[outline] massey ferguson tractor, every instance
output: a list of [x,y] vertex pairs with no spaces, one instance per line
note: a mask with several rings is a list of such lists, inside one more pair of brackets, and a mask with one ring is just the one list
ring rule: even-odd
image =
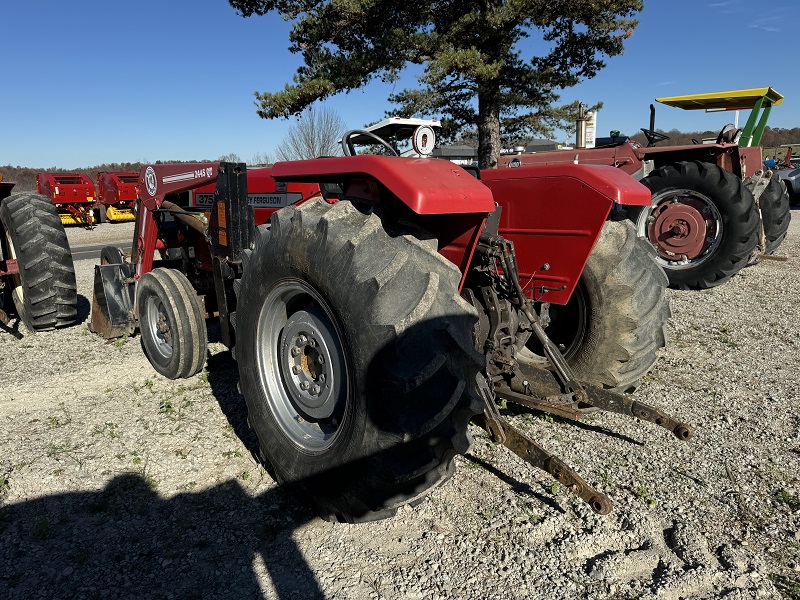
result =
[[[685,441],[693,435],[689,425],[613,389],[631,384],[650,368],[664,340],[666,278],[628,221],[608,219],[613,207],[649,206],[649,190],[616,168],[578,165],[531,167],[480,174],[442,160],[356,154],[352,139],[364,138],[394,154],[393,146],[371,132],[357,129],[342,138],[346,156],[290,162],[250,171],[238,163],[144,164],[139,175],[135,239],[129,253],[110,248],[96,271],[90,328],[108,338],[140,330],[143,349],[154,368],[167,378],[191,377],[204,367],[207,351],[206,318],[218,319],[221,339],[236,359],[249,422],[259,439],[261,458],[270,463],[279,482],[292,487],[326,519],[354,522],[389,517],[402,505],[417,502],[454,472],[454,456],[470,448],[469,423],[474,422],[530,464],[544,469],[602,515],[611,511],[611,499],[585,482],[574,470],[506,421],[499,409],[500,401],[573,419],[602,408],[656,424]],[[546,333],[551,312],[569,302],[586,270],[591,270],[585,290],[599,315],[579,361],[570,362]],[[188,191],[214,184],[213,197],[190,203]],[[271,207],[253,207],[251,194],[272,196]],[[271,182],[271,190],[253,190],[258,179]],[[559,198],[562,211],[550,209],[552,198]]]
[[770,87],[656,99],[660,103],[684,109],[729,110],[752,109],[746,125],[741,130],[731,124],[724,127],[714,140],[694,140],[692,145],[656,146],[669,137],[655,130],[655,108],[651,105],[650,128],[642,130],[648,141],[647,148],[626,137],[616,136],[604,140],[595,148],[586,148],[579,134],[575,149],[502,156],[499,161],[500,168],[533,165],[577,164],[614,166],[636,178],[650,190],[652,198],[648,207],[626,206],[624,212],[634,224],[639,235],[652,243],[673,289],[705,289],[724,283],[757,257],[772,255],[786,236],[790,219],[789,197],[782,179],[763,167],[761,140],[771,108],[783,102],[783,96]]
[[52,329],[72,324],[77,316],[77,291],[73,260],[64,227],[55,205],[46,197],[32,193],[11,194],[14,183],[3,182],[0,175],[0,322],[5,327],[9,322],[10,314],[15,314],[24,325],[32,332]]

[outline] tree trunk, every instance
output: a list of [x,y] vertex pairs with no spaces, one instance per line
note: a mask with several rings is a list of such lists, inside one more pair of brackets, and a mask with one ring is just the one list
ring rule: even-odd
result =
[[499,116],[500,104],[499,92],[495,90],[480,89],[478,93],[478,160],[480,169],[491,169],[496,168],[501,149]]

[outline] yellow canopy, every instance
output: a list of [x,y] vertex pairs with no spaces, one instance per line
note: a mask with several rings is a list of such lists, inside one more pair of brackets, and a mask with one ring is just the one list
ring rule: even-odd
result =
[[659,98],[655,101],[671,106],[688,110],[706,109],[731,110],[752,109],[760,98],[765,98],[764,106],[775,106],[781,104],[784,97],[771,87],[738,90]]

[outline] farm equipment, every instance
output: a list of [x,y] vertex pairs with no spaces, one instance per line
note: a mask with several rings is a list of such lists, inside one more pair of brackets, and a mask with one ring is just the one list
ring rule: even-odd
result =
[[788,144],[781,146],[787,148],[786,153],[780,163],[775,162],[772,166],[776,175],[786,187],[789,198],[789,203],[792,208],[800,206],[800,162],[793,153],[794,148],[800,146],[800,144]]
[[39,173],[36,177],[36,183],[37,193],[50,199],[51,203],[55,205],[63,225],[83,225],[88,228],[93,228],[95,221],[93,213],[98,208],[96,191],[94,182],[85,174],[71,174]]
[[[452,474],[454,456],[469,449],[468,423],[474,422],[529,463],[545,470],[603,515],[611,511],[611,500],[524,433],[511,426],[498,410],[499,399],[573,419],[600,408],[658,424],[683,441],[693,436],[691,428],[654,407],[592,382],[583,383],[545,331],[552,306],[565,304],[574,292],[593,248],[600,247],[607,281],[620,308],[605,324],[617,340],[588,343],[600,360],[618,362],[616,373],[639,372],[663,341],[666,279],[628,221],[607,220],[613,205],[644,206],[651,202],[648,190],[615,168],[573,165],[498,171],[483,184],[476,169],[469,172],[446,161],[354,154],[351,141],[370,133],[356,129],[342,139],[351,156],[281,163],[254,172],[237,163],[154,164],[141,167],[134,240],[130,261],[97,265],[90,328],[108,338],[140,330],[143,349],[154,368],[167,378],[191,377],[203,368],[206,356],[206,317],[218,317],[221,339],[236,359],[249,422],[259,439],[261,458],[270,463],[279,482],[295,488],[324,518],[353,522],[391,516],[399,506],[417,501]],[[281,195],[283,207],[253,208],[249,194]],[[556,195],[568,209],[554,213],[543,200]],[[215,184],[213,197],[185,194]],[[531,337],[538,341],[539,356],[528,348]],[[178,248],[179,259],[163,251]]]
[[66,326],[74,322],[77,314],[77,291],[73,260],[64,228],[56,208],[49,199],[38,194],[28,193],[12,194],[13,183],[3,182],[0,176],[0,322],[5,326],[9,321],[9,311],[15,313],[28,329],[33,332]]
[[624,212],[634,224],[639,235],[649,240],[658,253],[658,259],[668,276],[671,287],[679,289],[705,289],[725,282],[757,257],[772,255],[786,236],[790,218],[788,196],[781,180],[763,167],[760,143],[771,108],[783,102],[783,96],[770,87],[655,99],[660,103],[684,109],[729,110],[752,109],[746,125],[740,131],[735,125],[726,125],[712,142],[678,146],[656,146],[669,137],[655,130],[655,107],[650,105],[650,127],[642,130],[649,144],[644,148],[633,140],[617,135],[589,150],[579,138],[576,149],[504,156],[499,159],[499,167],[564,164],[611,165],[631,175],[650,189],[653,199],[649,207],[627,207]]
[[136,184],[138,180],[138,172],[112,172],[100,171],[97,175],[98,222],[127,222],[135,220]]

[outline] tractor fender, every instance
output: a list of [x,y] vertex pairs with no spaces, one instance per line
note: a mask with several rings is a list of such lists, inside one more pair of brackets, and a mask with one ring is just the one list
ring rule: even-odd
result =
[[528,283],[525,289],[547,289],[544,300],[556,304],[566,304],[579,280],[586,262],[614,205],[647,206],[651,204],[651,194],[646,187],[621,170],[610,166],[578,165],[545,165],[481,171],[481,180],[492,192],[495,200],[502,209],[498,233],[513,242],[517,255],[520,281]]
[[272,176],[276,181],[331,183],[341,183],[346,196],[362,197],[373,202],[383,203],[388,200],[381,195],[381,187],[386,189],[417,215],[435,215],[477,213],[487,214],[494,211],[495,207],[491,192],[474,177],[459,166],[447,161],[436,159],[420,159],[367,155],[357,156],[322,158],[314,160],[280,162],[273,165]]
[[[371,155],[359,155],[300,161],[280,162],[273,166],[272,177],[277,181],[341,185],[343,199],[360,199],[398,213],[406,221],[412,221],[425,232],[436,239],[439,253],[458,267],[462,274],[462,287],[474,252],[488,214],[496,210],[492,192],[472,174],[458,165],[445,160],[392,157]],[[410,211],[397,206],[398,201]]]

